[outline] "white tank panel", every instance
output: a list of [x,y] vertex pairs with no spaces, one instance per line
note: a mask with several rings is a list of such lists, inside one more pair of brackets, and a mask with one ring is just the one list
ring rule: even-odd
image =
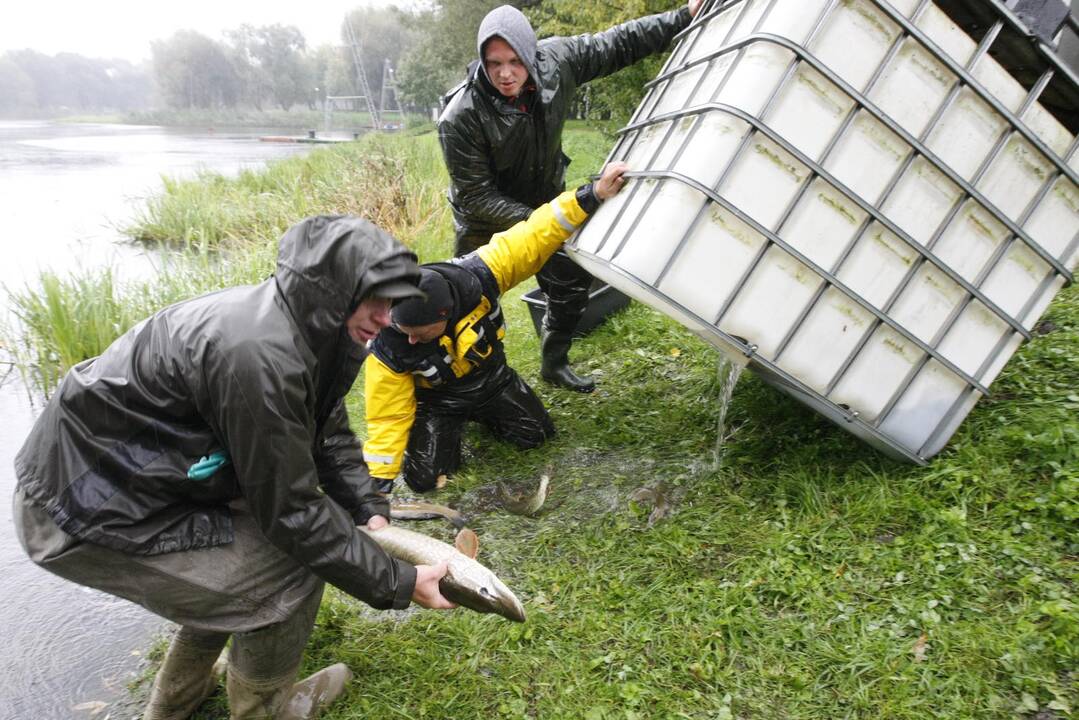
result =
[[854,350],[859,340],[868,330],[876,319],[871,313],[834,288],[829,288],[811,311],[780,358],[784,366],[793,374],[821,394],[826,393],[828,384]]
[[774,228],[783,212],[791,202],[802,183],[809,177],[809,170],[791,155],[774,143],[758,134],[739,158],[719,190],[719,194],[741,209],[764,227],[770,229]]
[[779,247],[772,246],[750,276],[745,286],[720,323],[719,328],[730,334],[745,338],[751,343],[758,346],[757,352],[768,359],[773,357],[778,346],[823,281],[819,276]]
[[782,229],[782,236],[794,248],[820,267],[829,269],[833,267],[865,221],[868,213],[823,180],[817,177],[803,195]]
[[903,173],[895,187],[881,206],[884,215],[917,242],[928,246],[942,222],[961,197],[961,190],[923,157],[917,157]]
[[956,218],[949,224],[933,249],[936,256],[962,277],[973,284],[990,261],[1000,246],[1010,235],[1007,228],[977,203],[969,199],[963,206]]
[[795,71],[794,82],[784,85],[766,118],[769,126],[811,159],[819,159],[831,137],[837,132],[854,105],[853,101],[822,75],[810,66],[803,64]]
[[706,217],[695,226],[658,289],[702,318],[713,321],[754,259],[758,256],[765,241],[764,237],[723,208],[712,205]]

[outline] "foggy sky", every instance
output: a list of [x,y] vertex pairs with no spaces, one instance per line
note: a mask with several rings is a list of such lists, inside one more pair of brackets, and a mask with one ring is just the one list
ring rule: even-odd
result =
[[179,29],[192,29],[219,41],[222,32],[245,23],[258,26],[271,24],[294,25],[300,29],[310,46],[338,43],[340,22],[349,10],[361,6],[394,4],[407,5],[401,0],[391,3],[384,0],[306,0],[285,2],[269,0],[188,0],[157,2],[134,0],[18,0],[5,8],[0,26],[0,54],[12,50],[30,48],[49,55],[61,52],[71,52],[93,58],[120,58],[135,62],[150,58],[150,41],[166,38]]

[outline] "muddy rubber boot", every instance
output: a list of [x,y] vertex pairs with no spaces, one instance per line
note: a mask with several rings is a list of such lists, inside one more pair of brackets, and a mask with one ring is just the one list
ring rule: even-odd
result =
[[205,632],[182,626],[174,637],[154,681],[148,702],[143,714],[143,720],[186,720],[204,700],[208,698],[217,687],[220,674],[225,670],[220,658],[221,651],[229,637],[227,633]]
[[589,393],[595,390],[595,382],[591,378],[578,376],[570,367],[568,357],[569,348],[572,342],[572,334],[552,331],[544,331],[541,341],[541,377],[549,383],[568,389],[584,393]]
[[321,583],[284,621],[251,631],[234,633],[230,649],[227,682],[230,716],[234,720],[276,720],[292,694],[304,650],[315,620],[323,590]]
[[335,701],[343,692],[347,683],[351,681],[353,674],[343,662],[322,669],[294,685],[290,694],[275,720],[310,720],[318,717],[322,710]]
[[343,664],[339,663],[320,670],[302,681],[294,683],[295,671],[275,678],[254,679],[245,677],[234,669],[230,669],[228,676],[228,690],[231,720],[312,720],[341,695],[346,685],[353,677],[352,672]]
[[231,663],[227,673],[227,690],[231,720],[274,720],[279,717],[280,710],[284,705],[293,687],[298,667],[275,677],[247,677]]

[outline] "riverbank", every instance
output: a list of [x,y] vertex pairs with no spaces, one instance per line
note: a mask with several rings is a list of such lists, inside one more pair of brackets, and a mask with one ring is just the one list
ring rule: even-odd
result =
[[[326,117],[322,109],[294,108],[287,111],[272,108],[263,110],[247,109],[209,110],[203,109],[190,109],[186,110],[164,109],[141,111],[124,114],[119,121],[130,124],[209,128],[255,128],[264,127],[293,128],[297,130],[323,129]],[[361,132],[369,131],[373,125],[370,114],[366,112],[336,111],[332,112],[332,127],[338,131]],[[384,118],[384,122],[410,128],[430,122],[430,118],[420,115],[391,113]]]
[[[1074,593],[1079,507],[1079,294],[1075,286],[1064,289],[1045,315],[1039,336],[1021,348],[942,453],[923,469],[888,460],[747,374],[738,383],[725,423],[732,433],[715,465],[718,385],[715,352],[675,323],[636,304],[573,346],[574,365],[600,382],[592,396],[553,390],[538,379],[538,345],[520,296],[530,283],[504,300],[510,326],[506,354],[551,409],[559,436],[538,451],[514,452],[474,428],[466,434],[467,466],[436,499],[466,512],[481,540],[480,555],[524,600],[530,619],[523,626],[465,611],[377,613],[335,591],[327,594],[302,672],[341,660],[349,664],[358,678],[326,718],[710,718],[1065,718],[1078,703],[1079,629]],[[452,234],[443,194],[446,181],[434,135],[415,137],[373,136],[238,178],[169,185],[137,231],[183,247],[183,263],[228,246],[229,262],[205,262],[171,275],[177,286],[156,297],[144,288],[121,288],[116,303],[132,315],[209,286],[261,279],[270,267],[273,241],[298,212],[371,213],[430,262],[448,255]],[[498,485],[526,489],[545,471],[551,476],[551,497],[536,519],[509,515],[498,507]],[[566,136],[575,181],[598,169],[609,143],[598,133],[574,124]],[[656,488],[668,499],[669,515],[640,499],[639,487]],[[198,717],[227,718],[222,691]],[[349,397],[352,418],[362,418],[362,387]],[[422,530],[447,539],[450,528],[425,522]]]

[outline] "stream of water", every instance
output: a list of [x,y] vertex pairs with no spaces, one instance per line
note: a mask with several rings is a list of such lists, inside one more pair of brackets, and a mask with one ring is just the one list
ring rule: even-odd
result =
[[717,401],[717,418],[716,443],[713,459],[713,469],[717,470],[722,466],[723,454],[726,442],[729,438],[729,433],[726,422],[726,417],[735,387],[742,372],[748,364],[748,359],[741,356],[734,358],[723,353],[718,353],[717,372],[719,390]]

